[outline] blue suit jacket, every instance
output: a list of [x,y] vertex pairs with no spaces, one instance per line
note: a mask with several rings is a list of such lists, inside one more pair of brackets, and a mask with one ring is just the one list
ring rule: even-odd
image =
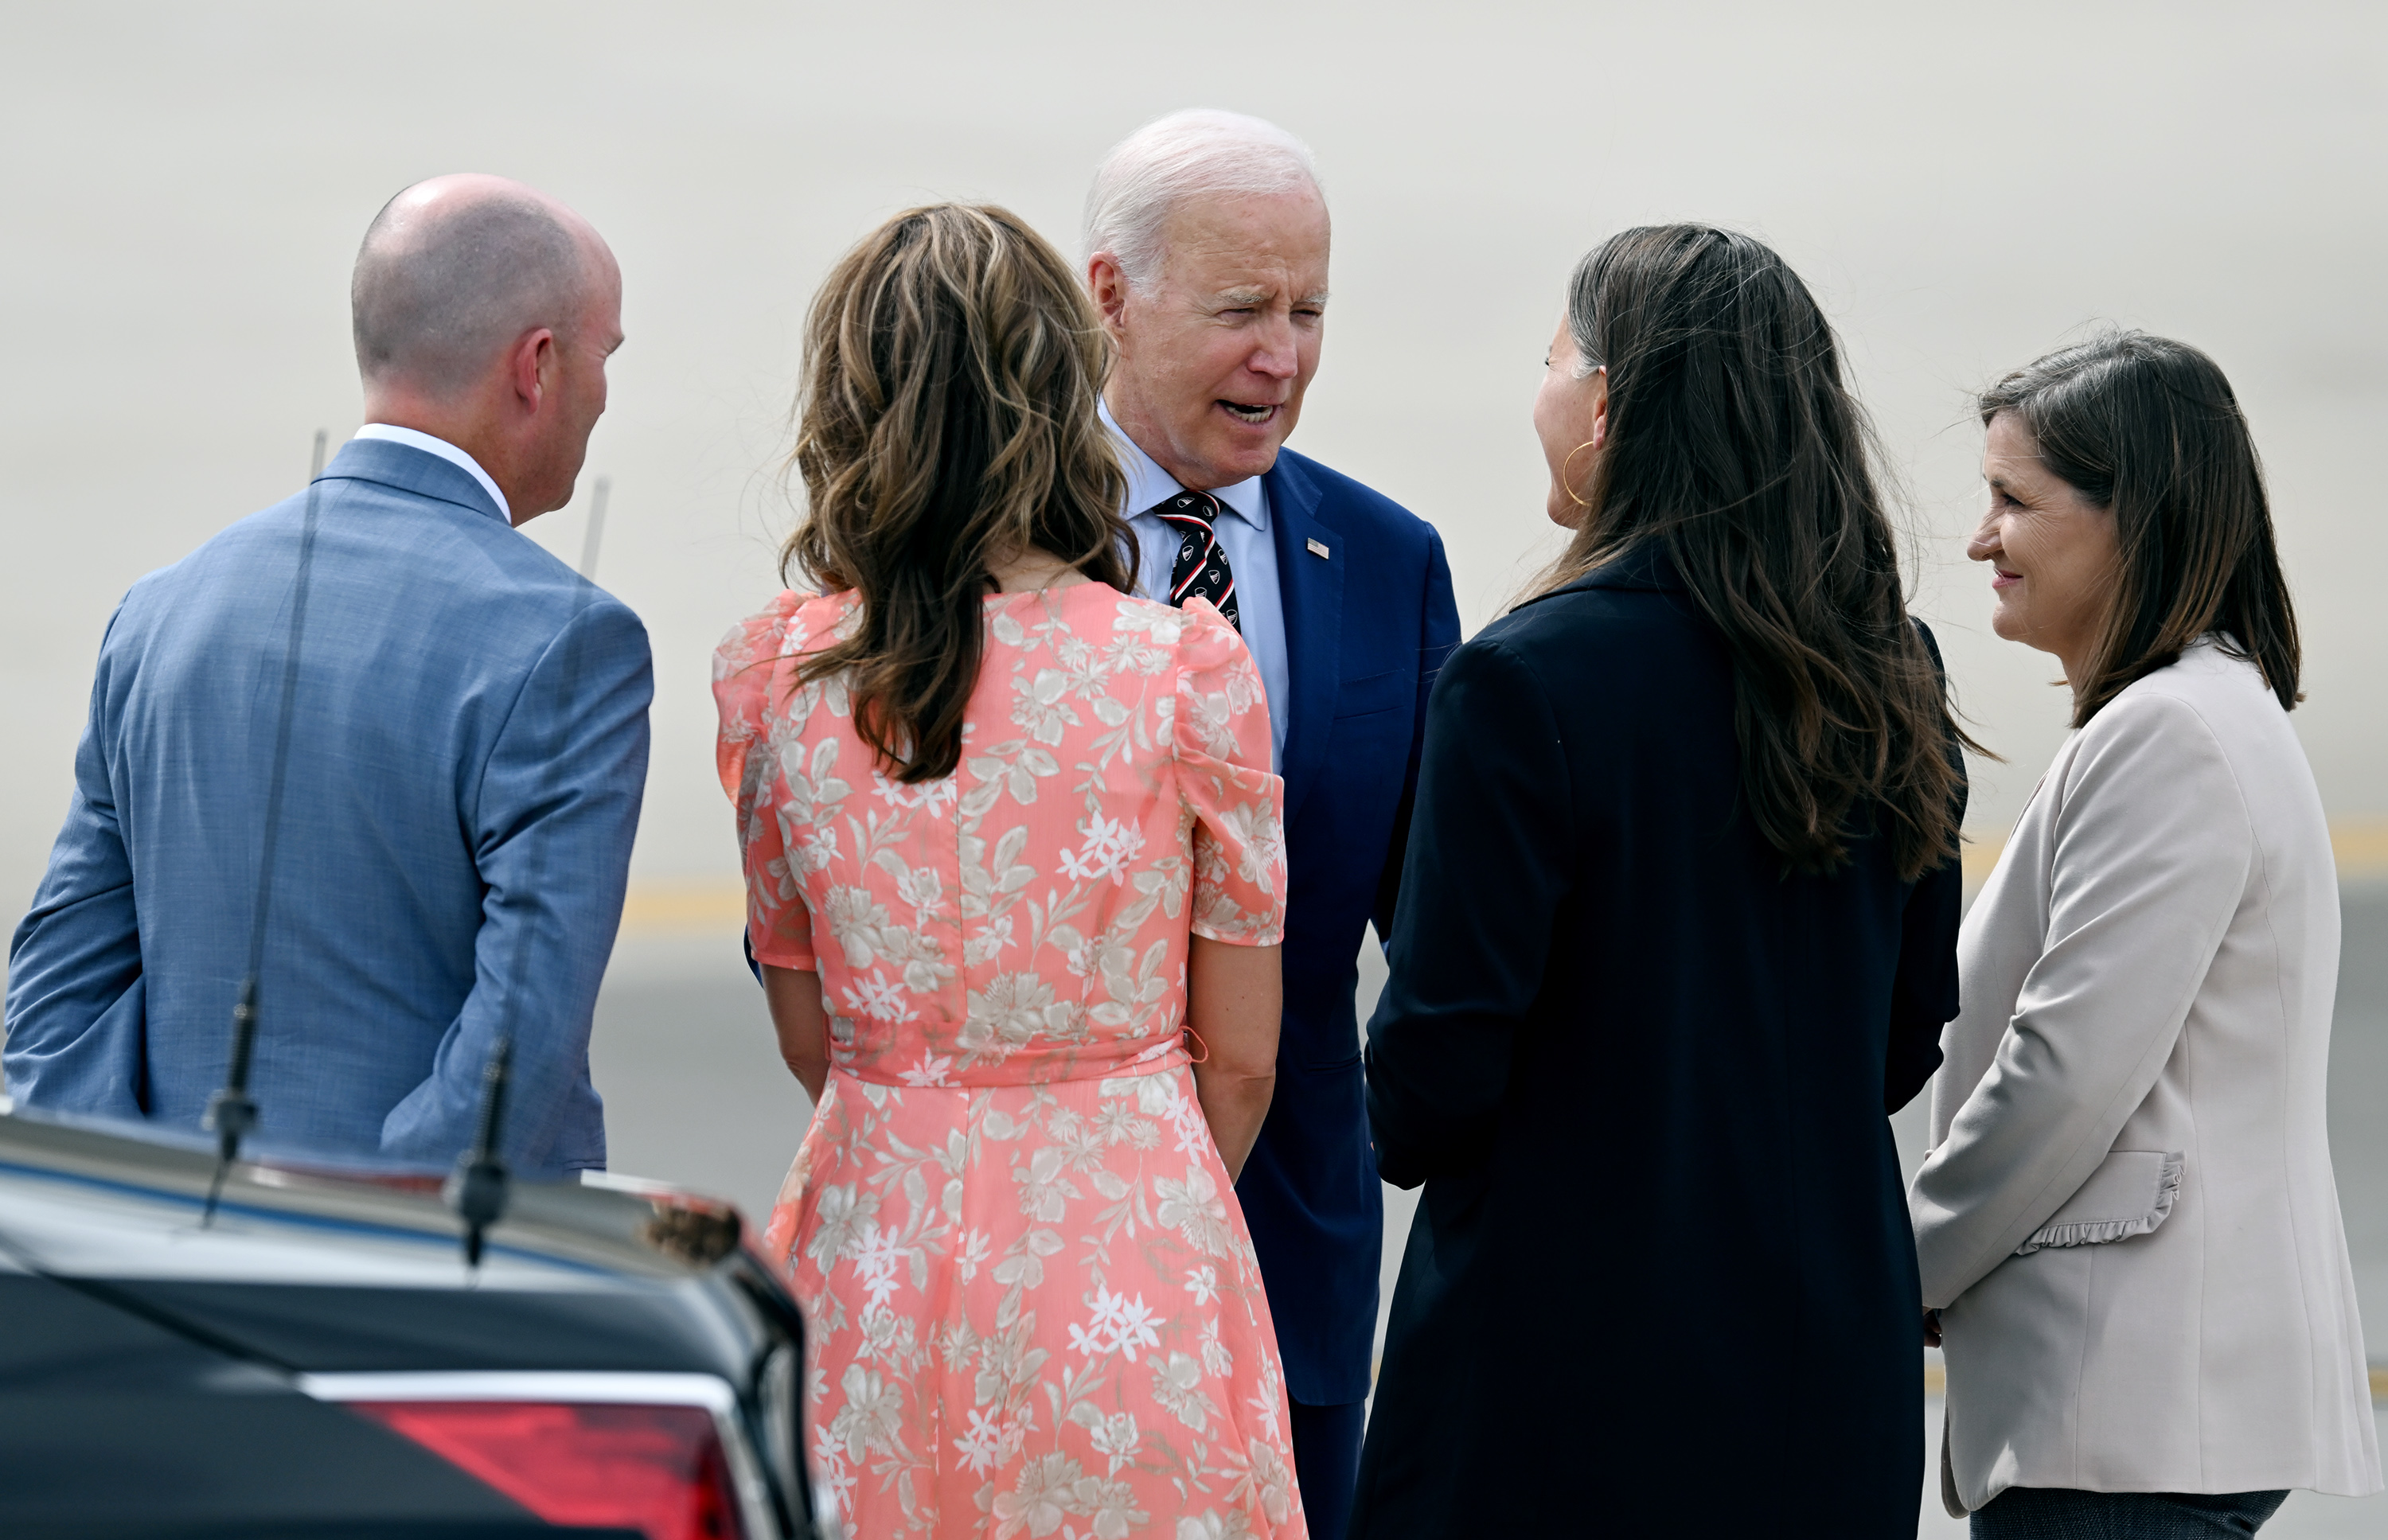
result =
[[1284,758],[1289,873],[1282,1032],[1272,1110],[1236,1188],[1261,1260],[1291,1397],[1315,1406],[1353,1403],[1368,1395],[1383,1225],[1381,1191],[1367,1130],[1354,996],[1357,956],[1370,920],[1389,935],[1429,691],[1439,667],[1458,641],[1458,621],[1443,549],[1437,531],[1388,499],[1301,455],[1284,450],[1265,479],[1290,658],[1290,716]]
[[[502,1030],[517,1041],[505,1143],[510,1157],[532,1170],[603,1165],[602,1106],[589,1077],[587,1045],[595,994],[616,933],[645,774],[652,675],[644,631],[632,612],[513,530],[466,472],[422,449],[362,440],[344,447],[324,475],[250,1085],[260,1108],[258,1142],[448,1163],[471,1141],[482,1065]],[[232,525],[183,561],[135,583],[108,625],[77,759],[75,794],[43,882],[12,945],[4,1067],[8,1091],[24,1105],[193,1127],[225,1075],[232,1014],[248,955],[305,500],[301,495]]]

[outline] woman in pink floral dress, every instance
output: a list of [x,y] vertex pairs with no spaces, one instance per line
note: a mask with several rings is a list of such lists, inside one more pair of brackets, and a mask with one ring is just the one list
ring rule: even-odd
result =
[[716,659],[721,780],[737,805],[754,944],[786,1056],[819,1105],[766,1236],[809,1315],[812,1457],[860,1536],[1302,1536],[1273,1327],[1232,1181],[1264,1115],[1273,1071],[1285,866],[1263,687],[1238,636],[1206,602],[1176,610],[1131,597],[1120,474],[1097,419],[1101,335],[1061,259],[1002,209],[946,205],[901,215],[851,253],[814,303],[796,460],[810,506],[786,558],[824,592],[790,592],[731,634]]

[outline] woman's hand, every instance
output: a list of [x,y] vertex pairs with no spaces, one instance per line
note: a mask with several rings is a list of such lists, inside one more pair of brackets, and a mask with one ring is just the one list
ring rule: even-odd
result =
[[829,1067],[827,1019],[819,973],[765,965],[760,966],[765,992],[782,1058],[817,1106],[822,1097]]
[[1238,1178],[1272,1101],[1281,1010],[1279,947],[1232,945],[1198,936],[1191,937],[1188,967],[1188,1027],[1207,1052],[1193,1067],[1198,1097],[1231,1180]]

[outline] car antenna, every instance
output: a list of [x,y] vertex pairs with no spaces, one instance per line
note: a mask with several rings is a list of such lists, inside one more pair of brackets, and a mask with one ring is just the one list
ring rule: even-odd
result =
[[[475,1143],[459,1156],[457,1167],[443,1184],[442,1198],[464,1223],[463,1247],[467,1269],[477,1269],[483,1257],[487,1231],[503,1217],[509,1203],[511,1177],[502,1153],[505,1099],[514,1045],[513,1024],[529,983],[532,928],[526,926],[516,946],[504,1008],[506,1025],[485,1061]],[[581,639],[572,632],[578,620],[602,595],[586,574],[593,566],[609,481],[599,478],[592,501],[591,532],[585,543],[578,600],[565,625],[563,696],[568,701],[576,692],[583,659]],[[544,841],[535,848],[526,890],[535,894],[543,889],[547,847]]]
[[610,490],[610,477],[600,475],[595,481],[578,575],[593,583]]
[[258,873],[248,968],[235,1007],[230,1059],[225,1084],[211,1095],[202,1123],[218,1136],[218,1157],[200,1221],[203,1229],[211,1224],[230,1167],[236,1158],[244,1137],[256,1127],[260,1110],[248,1090],[257,1026],[259,984],[270,913],[275,856],[285,794],[313,554],[319,521],[321,479],[326,457],[327,433],[319,427],[314,435],[310,481],[301,534]]
[[477,1269],[482,1257],[486,1231],[503,1215],[508,1200],[509,1173],[501,1155],[505,1093],[510,1074],[514,1041],[510,1033],[500,1038],[484,1067],[476,1142],[446,1181],[443,1197],[464,1222],[464,1248],[467,1268]]

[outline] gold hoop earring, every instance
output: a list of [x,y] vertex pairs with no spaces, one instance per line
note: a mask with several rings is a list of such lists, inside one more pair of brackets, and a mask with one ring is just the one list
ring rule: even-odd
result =
[[1589,509],[1590,504],[1575,494],[1570,484],[1571,479],[1569,472],[1574,456],[1586,448],[1594,448],[1594,442],[1588,441],[1572,450],[1563,461],[1559,484],[1563,492],[1581,508]]

